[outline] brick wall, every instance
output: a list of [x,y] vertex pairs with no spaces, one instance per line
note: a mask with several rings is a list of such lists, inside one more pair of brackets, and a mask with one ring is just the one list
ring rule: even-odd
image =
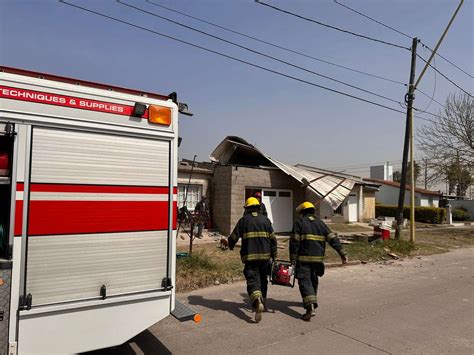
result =
[[211,204],[212,210],[212,217],[215,229],[226,235],[230,235],[230,225],[231,203],[231,188],[232,166],[221,166],[217,165],[215,169],[211,182],[212,196]]

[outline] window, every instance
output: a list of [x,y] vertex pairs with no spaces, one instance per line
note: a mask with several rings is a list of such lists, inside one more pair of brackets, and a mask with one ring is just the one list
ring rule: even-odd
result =
[[[183,204],[186,198],[186,206],[189,211],[194,211],[196,205],[201,198],[202,194],[202,185],[182,185],[178,184],[178,206],[179,208],[183,207]],[[186,195],[186,189],[187,191],[187,198]]]
[[275,197],[277,196],[277,192],[275,191],[270,191],[264,190],[264,196],[268,196]]
[[287,191],[280,191],[279,194],[280,197],[291,197],[291,192]]

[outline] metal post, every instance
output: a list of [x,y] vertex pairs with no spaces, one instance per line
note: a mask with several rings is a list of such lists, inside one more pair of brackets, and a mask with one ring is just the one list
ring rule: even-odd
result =
[[[416,59],[416,50],[418,42],[418,38],[413,38],[411,52],[411,65],[408,92],[405,97],[405,100],[407,104],[407,114],[405,135],[404,144],[402,164],[402,173],[400,185],[399,197],[397,215],[397,225],[395,239],[399,240],[401,235],[401,231],[403,220],[404,205],[407,173],[407,164],[410,139],[412,137],[411,133],[412,129],[413,113],[414,87]],[[412,174],[414,169],[412,167]]]
[[413,243],[415,242],[415,184],[416,186],[415,176],[414,145],[414,133],[413,116],[413,112],[412,108],[413,104],[414,96],[413,96],[411,104],[408,109],[410,112],[410,170],[411,174],[410,179],[410,235],[410,242]]

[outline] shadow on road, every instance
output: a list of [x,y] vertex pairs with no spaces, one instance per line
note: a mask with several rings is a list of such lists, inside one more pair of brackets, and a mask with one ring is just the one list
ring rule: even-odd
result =
[[245,321],[248,323],[254,323],[252,314],[244,299],[240,302],[235,302],[220,300],[206,299],[201,296],[189,296],[188,299],[189,304],[203,307],[214,310],[220,311],[224,311],[228,312],[232,314],[236,317]]
[[289,316],[297,319],[301,319],[302,313],[300,313],[289,307],[295,307],[302,308],[302,302],[295,302],[283,300],[278,300],[270,298],[268,298],[267,301],[267,306],[270,310],[274,310],[274,312],[280,312]]
[[173,353],[148,330],[145,331],[136,336],[126,343],[120,346],[112,348],[105,349],[84,353],[84,355],[134,355],[138,354],[151,355],[157,355],[155,354],[166,355]]

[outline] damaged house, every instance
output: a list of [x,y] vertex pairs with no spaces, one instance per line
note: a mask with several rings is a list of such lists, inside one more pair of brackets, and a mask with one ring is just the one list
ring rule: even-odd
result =
[[379,185],[374,183],[364,181],[359,177],[339,173],[299,164],[294,166],[283,163],[265,154],[241,138],[234,136],[228,136],[215,148],[210,157],[214,165],[214,172],[211,181],[211,196],[212,216],[214,228],[225,234],[229,234],[243,213],[243,206],[245,199],[251,196],[257,191],[262,193],[262,201],[266,206],[270,219],[273,223],[276,232],[290,232],[294,221],[297,217],[295,210],[296,206],[306,200],[316,203],[318,216],[323,219],[332,218],[336,214],[341,215],[344,221],[349,222],[361,221],[375,217],[375,193]]

